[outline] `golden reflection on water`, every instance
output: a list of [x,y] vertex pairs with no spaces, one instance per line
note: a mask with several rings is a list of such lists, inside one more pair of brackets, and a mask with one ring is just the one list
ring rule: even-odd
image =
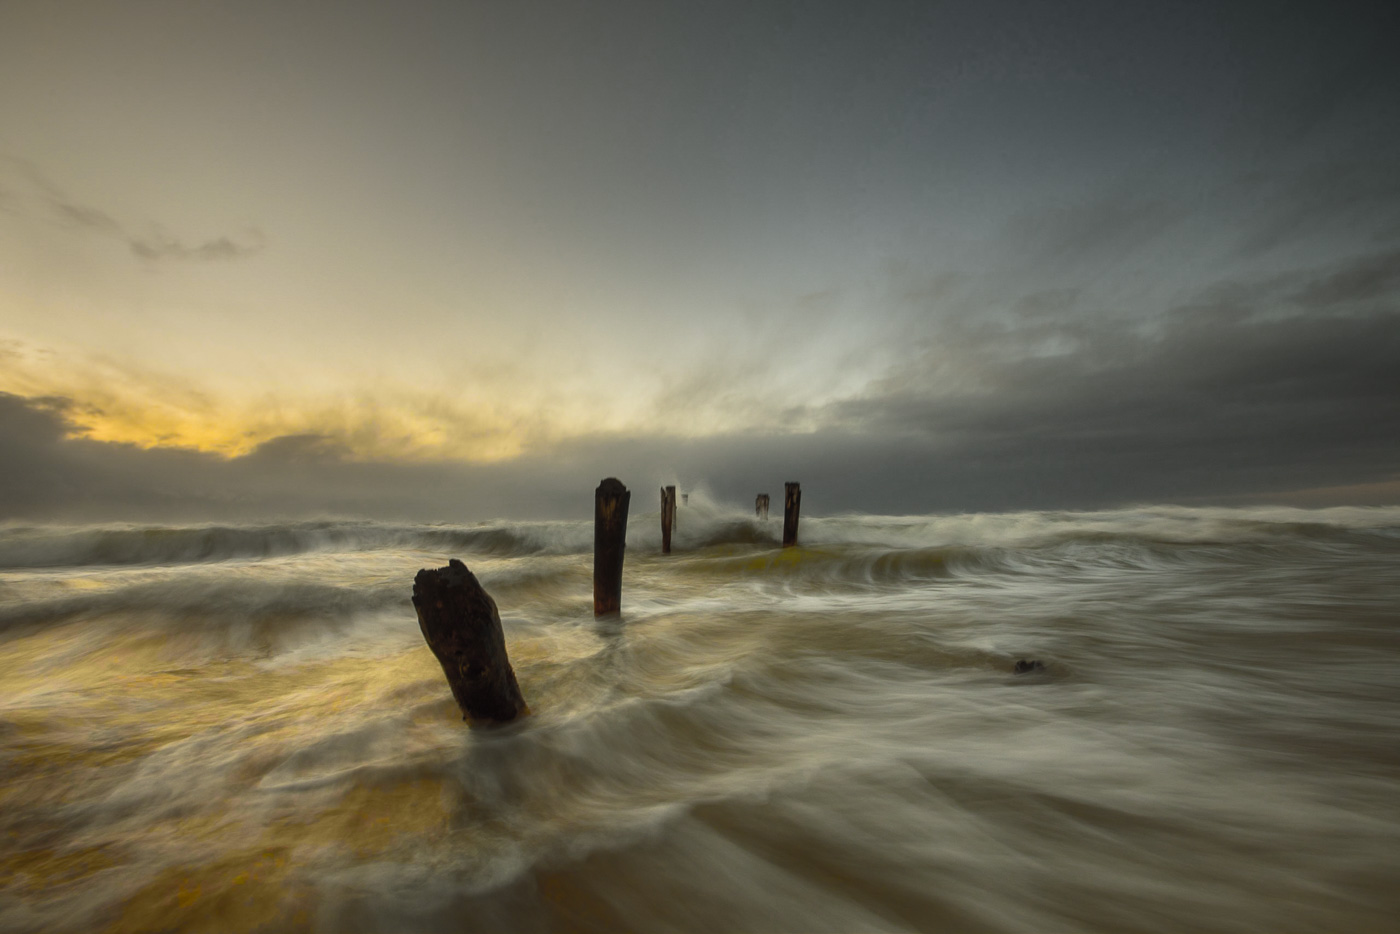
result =
[[[82,655],[74,654],[81,640],[97,638],[89,624],[69,632],[43,633],[10,642],[0,660],[0,678],[14,697],[62,693],[56,707],[17,708],[7,719],[7,779],[0,787],[0,804],[9,814],[53,813],[110,799],[130,777],[114,768],[230,724],[257,722],[258,728],[230,755],[221,798],[144,811],[139,820],[115,821],[121,828],[100,844],[73,846],[61,820],[29,819],[11,825],[0,861],[0,888],[26,898],[57,900],[102,873],[130,882],[149,876],[151,865],[132,862],[157,852],[168,865],[131,890],[111,931],[188,930],[250,930],[275,922],[279,928],[307,929],[315,916],[314,889],[288,868],[294,850],[340,849],[349,861],[380,858],[398,848],[418,849],[448,826],[442,779],[425,777],[357,783],[300,799],[297,807],[242,813],[239,804],[316,729],[359,707],[395,702],[407,685],[431,683],[436,673],[432,658],[416,648],[374,658],[333,658],[292,666],[265,665],[243,660],[214,661],[197,668],[170,669],[167,641],[152,636],[112,641]],[[449,698],[421,702],[408,724],[437,726],[455,711]]]
[[[99,621],[88,620],[10,640],[0,658],[0,676],[12,696],[30,699],[6,720],[11,779],[0,786],[0,803],[10,814],[54,814],[99,803],[110,811],[98,845],[75,844],[71,827],[56,819],[25,818],[12,825],[0,863],[0,888],[50,905],[99,878],[120,908],[104,931],[310,929],[317,919],[317,888],[297,867],[307,857],[340,865],[421,857],[439,847],[476,850],[483,860],[512,849],[526,819],[537,836],[589,823],[596,805],[531,792],[522,799],[516,826],[507,826],[445,783],[440,764],[470,739],[430,653],[417,643],[369,657],[339,655],[286,663],[273,658],[221,658],[187,634],[165,635],[122,624],[105,634]],[[751,654],[769,638],[761,627],[710,627],[704,618],[683,616],[636,627],[624,662],[642,674],[644,696],[660,697],[705,685],[717,670]],[[608,654],[619,651],[619,639],[597,628],[536,629],[511,640],[512,661],[528,678],[532,701],[560,716],[595,706],[609,695]],[[297,766],[306,749],[364,716],[400,710],[399,756],[429,755],[420,773],[395,778],[363,749]],[[216,795],[186,801],[185,789],[171,788],[171,803],[130,794],[143,777],[118,769],[206,739],[206,753],[219,759]],[[540,897],[568,917],[607,917],[606,910],[565,873],[542,875]],[[182,768],[191,788],[210,785],[207,767],[174,761],[150,781],[179,781]],[[541,763],[557,782],[571,781],[556,763]],[[583,670],[578,663],[591,658],[599,669]]]

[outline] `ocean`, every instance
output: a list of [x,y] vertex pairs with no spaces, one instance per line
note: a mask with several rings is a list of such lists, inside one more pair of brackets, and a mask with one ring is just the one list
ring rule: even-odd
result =
[[[1099,512],[803,517],[798,548],[780,549],[781,524],[695,495],[680,509],[673,555],[661,556],[658,513],[635,510],[629,526],[621,619],[592,617],[592,520],[425,526],[349,520],[157,527],[4,524],[0,534],[0,931],[45,931],[754,931],[1383,931],[1400,927],[1400,508],[1138,508]],[[410,598],[415,572],[461,558],[498,602],[512,664],[532,715],[500,728],[467,727],[419,630]],[[1017,660],[1041,661],[1041,669],[1017,675]]]

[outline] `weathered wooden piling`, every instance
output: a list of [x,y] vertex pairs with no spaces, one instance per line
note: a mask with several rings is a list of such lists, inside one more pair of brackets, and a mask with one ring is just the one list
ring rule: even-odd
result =
[[617,478],[605,478],[595,492],[594,616],[620,613],[621,584],[630,493]]
[[662,541],[662,554],[671,554],[671,541],[674,522],[676,514],[676,486],[666,486],[661,489],[661,519]]
[[761,493],[756,496],[755,508],[757,517],[763,520],[769,519],[770,499],[769,494]]
[[529,712],[508,658],[496,603],[459,559],[451,559],[447,567],[420,570],[415,578],[412,598],[423,636],[442,667],[452,693],[465,719],[470,722],[505,722]]
[[796,546],[801,498],[801,490],[800,483],[788,481],[785,485],[783,547]]

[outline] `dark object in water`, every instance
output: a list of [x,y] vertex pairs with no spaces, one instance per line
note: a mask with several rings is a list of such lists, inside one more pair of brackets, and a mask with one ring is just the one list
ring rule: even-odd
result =
[[617,478],[607,478],[601,481],[595,492],[594,605],[595,617],[620,613],[620,603],[627,522],[631,493]]
[[1021,674],[1044,671],[1045,667],[1043,663],[1038,660],[1021,659],[1016,662],[1014,666],[1014,673]]
[[797,541],[801,494],[800,483],[794,482],[785,483],[783,547],[788,547],[796,545]]
[[676,486],[671,486],[661,487],[661,518],[662,540],[662,554],[671,554],[671,547],[672,531],[676,514]]
[[764,493],[756,494],[756,516],[761,519],[766,521],[769,517],[770,499],[769,494]]
[[447,568],[420,570],[415,578],[412,598],[424,638],[442,667],[454,697],[468,722],[506,722],[529,712],[508,658],[496,603],[459,559],[451,559]]

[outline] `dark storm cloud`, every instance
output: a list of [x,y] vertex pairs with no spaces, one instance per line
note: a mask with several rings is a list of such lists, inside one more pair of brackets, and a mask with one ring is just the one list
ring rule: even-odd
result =
[[261,444],[247,456],[254,461],[276,463],[319,463],[342,460],[351,453],[348,447],[335,439],[319,434],[286,435],[271,439]]
[[1013,310],[1022,317],[1035,318],[1047,316],[1058,317],[1072,311],[1076,306],[1082,293],[1079,288],[1061,288],[1036,291],[1017,299],[1013,306]]
[[1400,237],[1400,173],[1396,173],[1394,159],[1357,152],[1354,158],[1316,162],[1296,171],[1281,171],[1269,176],[1256,175],[1239,181],[1239,186],[1250,197],[1264,202],[1253,218],[1254,223],[1242,232],[1239,248],[1241,256],[1251,257],[1290,243],[1326,235],[1368,236],[1377,243]]
[[225,235],[195,243],[188,243],[172,236],[158,228],[145,235],[133,233],[105,212],[92,207],[54,198],[50,203],[55,214],[65,222],[122,240],[136,257],[149,261],[215,261],[240,259],[254,255],[263,249],[265,241],[260,231],[250,229],[238,240]]
[[[1390,107],[1397,89],[1397,70],[1392,40],[1400,26],[1400,8],[1391,2],[1364,2],[1263,4],[1251,8],[1246,4],[1223,5],[1250,17],[1244,28],[1262,37],[1256,49],[1259,60],[1249,64],[1258,74],[1268,74],[1282,105],[1268,112],[1263,126],[1256,128],[1255,146],[1278,149],[1304,145],[1318,136],[1335,133],[1339,125],[1355,120],[1358,114]],[[1367,136],[1394,141],[1397,128],[1392,123],[1368,127]]]
[[[23,397],[0,391],[0,444],[5,444],[4,453],[13,455],[33,446],[56,442],[72,427],[63,413],[69,406],[68,400],[54,397]],[[9,458],[0,459],[0,464],[5,464]]]
[[[1220,286],[1147,326],[1129,323],[1091,329],[1052,314],[1027,314],[1009,326],[949,323],[916,359],[871,385],[862,396],[814,410],[772,414],[775,425],[800,416],[824,426],[810,434],[734,433],[701,438],[587,437],[494,465],[365,463],[351,461],[337,440],[317,435],[282,436],[232,461],[184,450],[145,449],[68,437],[80,415],[64,400],[0,396],[0,516],[109,518],[250,517],[333,513],[450,521],[505,516],[586,516],[592,487],[601,476],[617,475],[638,491],[666,481],[706,486],[736,504],[793,478],[804,482],[804,501],[814,514],[851,510],[891,512],[1094,507],[1144,501],[1257,501],[1304,489],[1351,486],[1355,497],[1392,497],[1400,467],[1400,315],[1392,253],[1291,276],[1232,285],[1229,302],[1219,302]],[[951,393],[937,371],[950,358],[981,373],[977,382]],[[1075,302],[1073,291],[1027,294],[1023,307],[1057,310]]]
[[[1400,251],[1358,253],[1311,269],[1213,282],[1161,313],[1088,323],[1082,316],[1083,291],[1076,287],[1029,290],[1007,304],[1010,317],[946,315],[935,319],[905,360],[851,398],[829,405],[771,412],[768,424],[817,424],[810,434],[739,432],[700,438],[585,437],[494,465],[365,463],[352,460],[341,440],[321,435],[290,435],[270,440],[248,455],[230,460],[191,451],[104,443],[76,437],[86,412],[64,399],[0,395],[0,516],[44,518],[252,518],[270,515],[344,514],[451,521],[507,516],[586,516],[591,488],[602,476],[617,475],[638,491],[663,482],[705,486],[736,504],[793,478],[804,482],[804,501],[814,514],[844,510],[891,512],[1093,507],[1145,501],[1257,501],[1325,488],[1346,488],[1333,498],[1393,499],[1400,463]],[[742,384],[745,372],[716,367],[679,377],[672,387],[676,411],[695,393],[708,398]],[[920,300],[943,301],[967,285],[966,277],[935,276],[945,286],[912,293]],[[755,406],[751,393],[741,392],[735,404]]]
[[[469,489],[492,472],[435,467],[348,463],[321,439],[297,435],[268,442],[246,457],[229,459],[185,449],[139,447],[69,436],[75,428],[66,399],[25,399],[0,392],[0,518],[109,519],[240,518],[328,513],[453,518],[497,512]],[[497,498],[500,504],[511,506],[511,500]]]
[[1305,285],[1293,297],[1294,301],[1307,309],[1321,309],[1341,304],[1379,299],[1394,299],[1400,292],[1400,249],[1355,260],[1339,270]]
[[[137,233],[105,210],[74,200],[35,166],[25,160],[5,158],[41,197],[42,202],[50,213],[63,224],[112,238],[125,244],[134,256],[146,261],[184,261],[193,262],[234,260],[254,256],[265,247],[265,238],[261,231],[251,228],[238,237],[224,235],[193,242],[173,236],[154,223],[146,233]],[[6,208],[5,191],[0,188],[0,208]],[[17,199],[11,198],[11,204],[18,204]]]
[[120,223],[106,213],[95,208],[79,205],[55,198],[50,203],[53,210],[61,219],[76,226],[83,227],[101,233],[113,235],[125,240],[127,236],[125,230]]
[[25,398],[0,392],[0,513],[7,517],[74,516],[136,514],[151,504],[199,500],[193,490],[216,479],[208,475],[215,459],[183,450],[144,450],[127,445],[103,443],[68,437],[76,428],[73,403],[63,398]]
[[[932,338],[924,355],[870,387],[863,397],[835,404],[820,416],[835,428],[876,438],[906,438],[912,448],[922,444],[937,474],[960,478],[961,490],[983,488],[995,478],[1008,491],[1003,505],[1036,501],[1014,491],[1033,491],[1040,502],[1079,505],[1128,500],[1232,496],[1249,492],[1385,480],[1400,470],[1400,286],[1396,253],[1355,258],[1305,275],[1287,276],[1207,290],[1203,300],[1175,309],[1158,321],[1083,326],[1075,321],[1033,318],[1016,327],[948,323]],[[979,377],[960,392],[948,392],[938,377],[949,360]]]
[[127,236],[127,240],[130,248],[135,255],[146,260],[208,261],[233,260],[251,256],[264,249],[265,241],[260,231],[251,230],[246,233],[241,242],[227,236],[221,236],[195,244],[188,244],[160,232],[144,237]]
[[1125,193],[1087,201],[1021,212],[1010,219],[1003,234],[1006,249],[1014,255],[1046,261],[1071,261],[1098,260],[1144,247],[1159,237],[1183,216],[1181,208],[1163,201]]

